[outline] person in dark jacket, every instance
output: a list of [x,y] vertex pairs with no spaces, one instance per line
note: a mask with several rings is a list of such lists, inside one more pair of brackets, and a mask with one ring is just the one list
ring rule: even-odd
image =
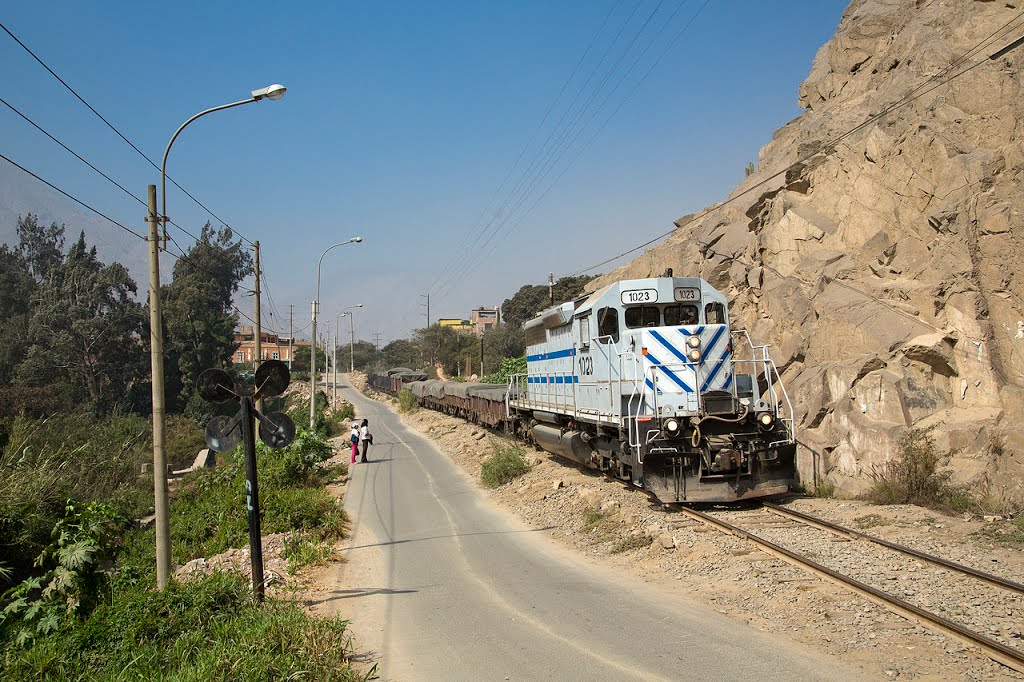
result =
[[362,447],[361,462],[363,463],[367,462],[367,454],[368,448],[372,443],[372,435],[369,430],[368,425],[368,419],[363,419],[361,423],[360,432],[360,439]]

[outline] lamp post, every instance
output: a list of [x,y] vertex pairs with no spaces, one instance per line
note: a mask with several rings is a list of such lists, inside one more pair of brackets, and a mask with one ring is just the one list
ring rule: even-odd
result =
[[149,224],[150,304],[152,392],[154,499],[156,545],[157,583],[160,590],[166,586],[171,564],[165,435],[165,418],[166,414],[163,357],[162,312],[160,297],[159,256],[159,224],[163,223],[163,242],[167,244],[166,171],[168,155],[179,134],[190,124],[201,117],[214,112],[267,99],[274,101],[281,99],[287,90],[283,85],[275,84],[252,92],[248,99],[207,109],[191,117],[176,130],[167,145],[161,164],[161,210],[158,216],[156,212],[157,199],[155,186],[150,185],[148,194]]
[[[348,316],[350,320],[350,344],[351,364],[350,371],[354,373],[354,340],[353,322],[354,312],[344,312],[363,307],[363,304],[356,304],[354,305],[345,307],[339,314],[336,321],[336,339],[340,339],[340,318]],[[335,368],[335,386],[336,384],[336,366]]]
[[313,430],[315,426],[315,400],[317,384],[316,367],[316,360],[317,318],[320,294],[320,277],[322,262],[327,253],[335,248],[353,243],[359,243],[363,242],[363,237],[354,237],[349,240],[331,245],[321,255],[317,265],[316,288],[316,297],[313,303],[312,310],[312,345],[310,378],[311,384],[309,429]]

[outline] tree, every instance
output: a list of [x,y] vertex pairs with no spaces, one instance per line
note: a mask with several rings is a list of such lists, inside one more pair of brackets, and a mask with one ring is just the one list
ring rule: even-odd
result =
[[0,335],[0,385],[9,384],[17,367],[24,358],[28,344],[28,331],[32,308],[31,303],[37,288],[37,284],[17,252],[9,250],[5,245],[0,247],[0,320],[3,320],[4,333]]
[[253,260],[228,226],[215,230],[207,222],[195,244],[174,265],[172,282],[162,288],[166,363],[166,386],[172,409],[182,410],[193,392],[198,375],[207,368],[229,366],[237,345],[234,340],[234,331],[238,324],[238,316],[234,309],[233,297],[239,289],[242,280],[253,272]]
[[379,353],[374,343],[363,340],[357,340],[354,344],[338,343],[337,355],[339,371],[348,371],[352,363],[352,358],[354,350],[354,365],[357,370],[364,371],[372,369],[377,365],[379,358]]
[[380,350],[384,365],[388,368],[397,367],[405,367],[415,369],[427,366],[429,357],[423,354],[420,347],[415,343],[407,339],[398,339],[387,344]]
[[525,334],[521,327],[506,323],[486,331],[483,336],[486,360],[486,364],[489,368],[497,365],[502,359],[523,356],[525,352]]
[[[303,371],[308,372],[310,369],[310,346],[302,345],[294,347],[293,371]],[[323,350],[318,347],[317,352],[317,368],[323,368],[327,367],[326,360],[326,355]]]
[[44,278],[40,285],[28,329],[30,346],[25,359],[19,368],[19,376],[26,384],[39,386],[57,382],[67,382],[74,401],[87,401],[96,415],[107,412],[131,393],[132,388],[144,381],[147,374],[143,338],[146,330],[144,308],[133,299],[137,289],[126,268],[117,262],[106,266],[98,260],[95,246],[88,248],[83,232],[59,264],[50,257],[63,243],[63,227],[50,230],[42,232],[43,238],[36,242],[40,232],[22,236],[20,251],[35,275]]
[[[502,305],[502,318],[505,323],[516,327],[520,327],[550,305],[548,287],[544,285],[524,285],[510,299],[506,299]],[[575,276],[563,277],[556,281],[552,289],[555,304],[559,304],[576,298],[581,295],[586,284],[592,280],[595,276]]]

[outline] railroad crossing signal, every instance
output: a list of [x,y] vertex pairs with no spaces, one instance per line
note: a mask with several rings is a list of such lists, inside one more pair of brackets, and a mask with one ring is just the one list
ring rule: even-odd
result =
[[255,372],[255,388],[253,396],[244,396],[239,393],[231,376],[225,370],[210,368],[201,373],[197,383],[198,392],[207,402],[218,403],[234,400],[240,404],[240,411],[234,418],[219,415],[208,422],[205,432],[206,443],[213,450],[223,452],[232,450],[242,441],[245,461],[246,481],[246,502],[249,528],[253,587],[257,600],[262,602],[264,598],[264,579],[255,445],[256,421],[259,421],[259,436],[267,446],[277,449],[287,446],[295,436],[295,424],[286,414],[279,412],[263,415],[255,406],[257,399],[282,395],[290,382],[290,373],[286,364],[279,360],[267,360]]

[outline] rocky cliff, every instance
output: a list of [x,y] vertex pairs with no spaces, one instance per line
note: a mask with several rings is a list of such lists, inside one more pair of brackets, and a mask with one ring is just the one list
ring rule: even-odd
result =
[[[900,437],[910,428],[929,429],[940,447],[952,451],[956,477],[996,496],[1020,499],[1024,493],[1024,249],[1024,99],[1021,87],[1024,45],[992,61],[989,56],[1024,32],[1021,2],[965,0],[854,0],[845,12],[834,37],[820,49],[798,95],[803,114],[777,131],[760,153],[756,170],[722,203],[676,221],[677,229],[665,242],[592,284],[596,287],[615,279],[658,275],[671,266],[677,275],[699,274],[731,296],[734,324],[748,328],[755,340],[770,344],[795,407],[803,478],[829,479],[852,493],[871,483],[871,471],[895,455]],[[938,84],[937,88],[835,144],[830,143],[891,104]],[[1016,22],[975,56],[968,52],[1010,21]],[[948,77],[977,62],[981,65],[946,83]],[[774,179],[770,177],[815,152],[819,152]]]

